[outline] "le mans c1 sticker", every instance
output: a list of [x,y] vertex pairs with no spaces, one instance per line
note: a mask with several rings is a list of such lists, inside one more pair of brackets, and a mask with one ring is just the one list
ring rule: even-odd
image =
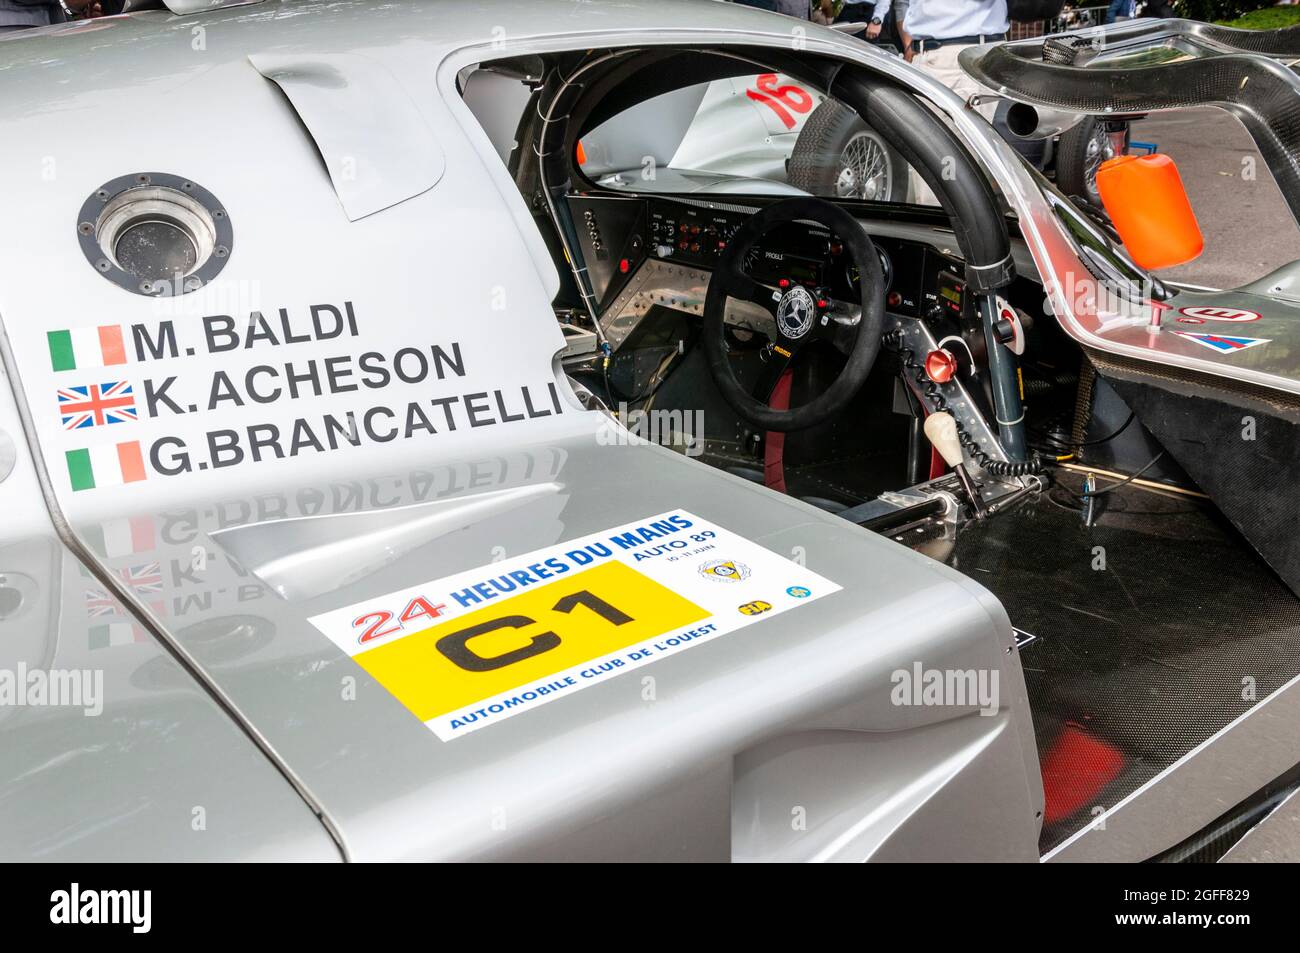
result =
[[839,585],[730,531],[682,510],[676,510],[312,617],[310,621],[446,742],[686,649],[798,607],[841,589]]

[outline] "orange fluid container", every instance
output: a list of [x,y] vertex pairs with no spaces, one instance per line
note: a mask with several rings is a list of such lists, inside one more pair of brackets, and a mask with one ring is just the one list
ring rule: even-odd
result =
[[1133,260],[1144,269],[1154,270],[1175,266],[1195,259],[1203,249],[1203,237],[1174,161],[1164,153],[1142,156],[1119,156],[1105,161],[1097,171],[1096,182],[1104,206]]

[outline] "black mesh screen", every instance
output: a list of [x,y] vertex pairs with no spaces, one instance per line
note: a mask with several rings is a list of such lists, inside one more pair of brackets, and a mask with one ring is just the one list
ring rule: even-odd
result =
[[[1022,653],[1049,805],[1040,845],[1045,852],[1091,822],[1097,810],[1110,807],[1300,672],[1300,603],[1214,508],[1203,501],[1126,487],[1109,495],[1098,525],[1085,527],[1067,490],[1079,491],[1080,476],[1062,471],[1062,486],[1023,509],[970,525],[959,537],[947,562],[991,590],[1003,602],[1014,625],[1038,637]],[[1096,546],[1104,552],[1104,568],[1098,569]]]

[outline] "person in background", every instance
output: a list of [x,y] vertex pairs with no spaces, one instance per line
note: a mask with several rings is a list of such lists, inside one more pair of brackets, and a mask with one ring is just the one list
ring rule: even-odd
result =
[[805,20],[810,20],[814,6],[829,21],[832,10],[832,0],[735,0],[738,4],[755,7],[783,14]]
[[[968,46],[1006,40],[1008,27],[1007,0],[909,0],[903,29],[910,35],[910,62],[949,88],[964,100],[987,90],[963,71],[958,62],[958,54]],[[910,175],[911,201],[921,204],[937,204],[937,197],[913,168]],[[979,112],[991,121],[997,104],[989,103],[979,107]]]
[[80,18],[99,16],[101,12],[98,0],[15,0],[0,0],[0,35]]
[[894,17],[895,27],[904,57],[909,63],[914,56],[911,49],[912,35],[907,31],[905,23],[910,3],[910,0],[893,0],[891,11]]
[[1110,0],[1103,22],[1108,25],[1122,19],[1132,19],[1135,15],[1136,0]]
[[776,12],[801,19],[810,20],[814,5],[824,17],[829,18],[832,10],[832,0],[792,0],[777,0]]
[[910,0],[907,6],[904,28],[910,39],[911,62],[947,86],[964,99],[985,90],[962,70],[958,63],[958,56],[961,50],[968,46],[1006,40],[1009,23],[1006,0]]
[[852,34],[869,42],[891,43],[895,41],[889,25],[893,22],[890,16],[893,0],[847,0],[839,8],[833,22],[861,22],[867,24],[864,33]]

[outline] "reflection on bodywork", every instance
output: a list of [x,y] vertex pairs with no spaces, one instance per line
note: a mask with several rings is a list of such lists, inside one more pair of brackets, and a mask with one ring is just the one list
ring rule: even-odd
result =
[[560,492],[560,484],[549,483],[472,495],[468,499],[443,500],[362,514],[325,515],[252,524],[211,534],[214,541],[282,596],[291,599],[306,598],[328,592],[365,578],[420,545],[426,544],[470,523],[500,515],[538,497]]

